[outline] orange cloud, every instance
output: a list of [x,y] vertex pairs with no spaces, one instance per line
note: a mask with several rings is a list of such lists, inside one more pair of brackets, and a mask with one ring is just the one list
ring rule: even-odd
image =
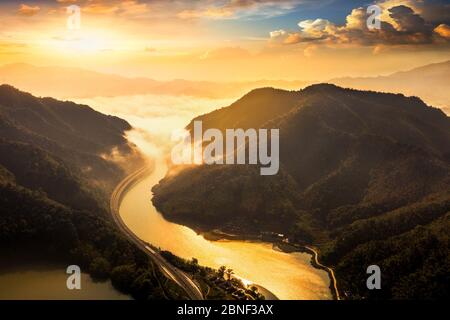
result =
[[232,17],[234,13],[232,10],[225,8],[206,8],[208,9],[200,10],[184,10],[178,13],[177,16],[182,19],[208,18],[213,19],[220,19]]
[[[146,3],[141,3],[137,1],[133,0],[111,1],[94,0],[90,0],[86,5],[82,6],[83,12],[94,14],[109,14],[132,15],[138,15],[146,13],[149,11],[148,7]],[[62,1],[68,1],[64,0]]]
[[240,59],[250,57],[251,55],[248,51],[240,47],[221,47],[223,48],[219,48],[209,51],[208,51],[199,58],[202,60],[211,60],[215,59],[220,60]]
[[318,48],[318,46],[313,44],[314,45],[309,45],[309,46],[305,48],[303,52],[305,57],[309,58],[312,57],[317,50]]
[[448,39],[450,39],[450,27],[448,25],[444,24],[441,24],[435,28],[434,31],[442,37]]
[[109,14],[117,12],[119,9],[119,7],[114,5],[109,5],[101,3],[92,3],[88,5],[83,7],[82,10],[83,12],[95,14]]
[[38,6],[29,6],[25,4],[21,4],[18,10],[17,11],[18,14],[24,16],[33,16],[37,14],[40,11],[40,7]]
[[295,44],[301,42],[301,36],[297,33],[291,33],[287,35],[283,42],[285,44]]

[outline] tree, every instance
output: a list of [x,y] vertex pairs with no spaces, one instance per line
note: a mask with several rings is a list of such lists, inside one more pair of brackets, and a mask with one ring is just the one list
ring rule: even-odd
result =
[[233,269],[230,268],[226,270],[226,274],[228,278],[228,281],[230,281],[232,276],[234,273]]
[[102,257],[96,257],[92,262],[89,267],[89,270],[91,274],[94,278],[101,279],[105,279],[109,277],[109,272],[110,274],[111,268],[110,263],[105,259]]
[[192,270],[194,274],[198,272],[199,270],[199,268],[198,259],[194,258],[192,258],[191,262]]
[[218,274],[220,278],[224,278],[225,272],[227,268],[225,267],[227,266],[221,266],[218,270]]

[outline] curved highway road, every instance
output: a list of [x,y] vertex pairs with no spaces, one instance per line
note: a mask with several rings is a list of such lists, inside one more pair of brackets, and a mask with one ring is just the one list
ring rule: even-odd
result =
[[164,259],[158,252],[154,250],[145,242],[139,238],[126,226],[121,217],[119,211],[121,201],[128,190],[137,183],[151,171],[151,168],[147,166],[130,175],[120,182],[112,194],[110,202],[110,210],[115,222],[121,231],[144,252],[145,252],[167,277],[177,283],[186,293],[191,300],[203,300],[203,294],[196,284],[182,271],[173,266]]

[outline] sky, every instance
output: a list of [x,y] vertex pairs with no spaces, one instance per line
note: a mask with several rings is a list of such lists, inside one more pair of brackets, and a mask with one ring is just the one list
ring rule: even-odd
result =
[[[243,81],[267,79],[298,80],[324,80],[340,76],[368,76],[386,74],[401,70],[407,70],[418,66],[450,59],[450,0],[378,0],[373,1],[319,0],[142,0],[1,0],[0,5],[0,65],[14,63],[27,63],[37,65],[75,67],[130,76],[143,76],[159,80],[179,79],[219,81]],[[367,13],[367,7],[376,4],[380,10],[380,29],[369,29],[366,24],[372,13]],[[74,5],[80,7],[80,24],[78,28],[67,8]]]

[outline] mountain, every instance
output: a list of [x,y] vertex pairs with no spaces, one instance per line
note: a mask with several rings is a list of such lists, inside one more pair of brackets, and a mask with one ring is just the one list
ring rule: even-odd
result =
[[350,77],[332,79],[329,82],[340,86],[363,90],[372,90],[386,92],[402,93],[406,95],[414,95],[419,97],[429,104],[441,108],[448,116],[450,112],[450,60],[446,62],[431,64],[416,68],[408,71],[399,72],[386,76],[370,77],[348,78]]
[[305,86],[307,82],[301,81],[266,80],[247,82],[225,82],[191,81],[179,79],[168,81],[158,81],[147,78],[129,78],[117,75],[101,73],[77,68],[59,67],[40,67],[21,63],[4,65],[0,67],[0,84],[9,84],[15,86],[39,96],[50,96],[62,98],[85,98],[101,96],[106,96],[110,97],[119,96],[150,94],[182,95],[211,98],[226,98],[239,96],[252,89],[263,86],[273,86],[291,89]]
[[[217,128],[223,131],[227,128],[278,128],[280,132],[280,172],[274,176],[261,176],[257,166],[245,165],[234,166],[226,165],[175,167],[154,189],[154,203],[167,219],[186,224],[198,230],[220,229],[226,232],[244,235],[268,232],[284,233],[292,243],[317,245],[320,249],[321,259],[335,268],[340,289],[348,298],[390,299],[395,298],[448,298],[449,269],[450,183],[450,120],[441,110],[428,106],[417,97],[341,88],[330,84],[319,84],[297,91],[286,91],[269,88],[254,90],[231,105],[194,119],[203,121],[203,129]],[[366,285],[366,268],[374,263],[382,269],[382,290],[368,291]],[[192,131],[192,122],[186,128]]]
[[[135,147],[126,140],[124,133],[132,127],[124,120],[99,113],[87,106],[48,98],[38,98],[4,84],[0,88],[0,208],[0,271],[26,263],[41,263],[67,266],[73,264],[79,265],[82,271],[90,274],[97,279],[111,279],[114,286],[136,298],[147,299],[182,298],[186,295],[171,281],[160,282],[165,278],[156,266],[118,231],[109,213],[109,197],[115,185],[126,176],[127,171],[142,165],[143,161]],[[112,157],[112,152],[127,160],[128,167],[124,167]]]
[[[267,87],[281,88],[287,90],[297,90],[315,82],[313,81],[295,81],[269,80],[229,82],[192,81],[179,79],[168,81],[159,81],[142,77],[130,78],[112,74],[102,73],[76,68],[50,66],[44,67],[21,63],[0,66],[0,83],[9,84],[23,89],[36,95],[57,97],[62,99],[73,98],[87,98],[101,96],[113,97],[119,96],[153,94],[162,95],[188,96],[208,98],[232,98],[244,95],[247,92],[256,88]],[[342,86],[362,90],[371,90],[417,96],[427,103],[440,108],[450,115],[450,61],[426,65],[407,71],[395,73],[387,76],[331,79],[327,82]]]
[[[9,142],[17,142],[41,149],[57,157],[79,175],[85,178],[86,182],[97,185],[103,190],[111,190],[124,174],[124,169],[107,159],[119,154],[133,156],[139,161],[139,157],[134,146],[130,145],[123,135],[125,131],[131,129],[130,125],[123,120],[112,116],[104,115],[84,105],[80,105],[70,102],[64,102],[49,98],[38,98],[7,85],[1,85],[0,90],[0,137]],[[17,162],[16,158],[4,153],[4,157],[9,157],[12,164]]]

